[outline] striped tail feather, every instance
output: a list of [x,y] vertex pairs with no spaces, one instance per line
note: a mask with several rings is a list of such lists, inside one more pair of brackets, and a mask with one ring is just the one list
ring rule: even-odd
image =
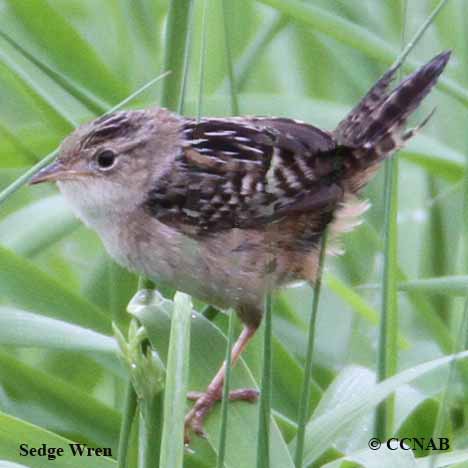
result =
[[444,69],[450,57],[451,51],[445,51],[435,57],[429,62],[407,77],[390,93],[387,92],[390,82],[394,78],[397,68],[393,68],[386,72],[364,97],[361,101],[338,126],[334,133],[340,145],[358,148],[375,145],[384,138],[390,130],[396,127],[403,127],[409,115],[414,111],[436,83],[438,78]]
[[398,68],[391,68],[376,82],[368,92],[346,117],[345,119],[340,122],[334,133],[335,133],[338,142],[342,145],[351,146],[354,137],[365,122],[364,121],[382,102],[387,95],[388,88],[393,79]]
[[355,160],[352,165],[357,172],[353,170],[348,174],[350,185],[353,191],[359,190],[367,181],[376,169],[377,164],[396,150],[402,147],[406,141],[410,138],[427,122],[428,118],[423,121],[416,129],[405,131],[406,120],[414,112],[436,83],[444,69],[450,57],[451,51],[445,51],[407,77],[392,91],[388,91],[389,85],[397,70],[395,67],[386,72],[356,106],[338,126],[334,132],[338,145],[351,149],[351,157]]

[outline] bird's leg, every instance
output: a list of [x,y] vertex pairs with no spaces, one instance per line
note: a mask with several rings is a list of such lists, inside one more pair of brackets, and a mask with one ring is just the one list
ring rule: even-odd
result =
[[[219,370],[208,386],[205,393],[197,392],[192,392],[188,394],[188,398],[196,400],[192,408],[186,416],[185,421],[185,437],[187,443],[189,440],[189,433],[191,429],[197,434],[203,436],[204,434],[203,423],[206,416],[217,401],[221,400],[226,368],[226,362],[224,362]],[[235,366],[241,354],[255,333],[258,327],[257,325],[247,324],[244,328],[232,349],[231,356],[231,367]],[[243,400],[253,402],[258,398],[258,391],[254,389],[240,389],[230,391],[229,400]]]

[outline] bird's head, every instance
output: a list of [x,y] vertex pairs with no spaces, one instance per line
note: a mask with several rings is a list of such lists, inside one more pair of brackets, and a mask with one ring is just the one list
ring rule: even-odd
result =
[[58,158],[39,172],[31,179],[30,183],[57,182],[60,189],[80,217],[85,221],[92,223],[92,218],[133,210],[143,202],[147,193],[152,187],[152,182],[157,180],[167,169],[178,149],[180,126],[176,116],[164,109],[152,108],[153,109],[118,112],[101,117],[76,129],[62,144]]

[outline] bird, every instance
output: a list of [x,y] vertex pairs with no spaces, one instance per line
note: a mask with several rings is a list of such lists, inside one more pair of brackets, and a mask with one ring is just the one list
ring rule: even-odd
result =
[[[244,327],[232,349],[232,366],[236,363],[261,324],[266,293],[298,281],[316,282],[321,244],[326,231],[333,238],[355,226],[369,205],[359,198],[362,190],[384,161],[401,148],[427,122],[428,118],[414,128],[407,129],[407,120],[434,86],[449,60],[451,52],[446,50],[402,80],[394,89],[389,89],[401,64],[390,67],[332,132],[286,117],[216,117],[196,119],[182,116],[161,107],[111,112],[79,127],[63,141],[57,159],[34,175],[29,183],[55,182],[78,218],[98,234],[111,257],[128,269],[153,280],[156,284],[182,291],[223,310],[235,309]],[[204,392],[189,395],[195,400],[185,419],[186,433],[204,434],[204,420],[222,393],[226,367],[225,361]],[[241,389],[231,392],[231,399],[255,401],[259,393],[254,389]]]

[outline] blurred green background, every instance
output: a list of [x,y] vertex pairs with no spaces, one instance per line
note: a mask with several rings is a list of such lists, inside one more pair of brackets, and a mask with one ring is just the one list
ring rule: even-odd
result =
[[[398,284],[398,320],[389,331],[397,336],[397,347],[388,351],[399,372],[423,363],[465,348],[464,307],[468,284],[466,239],[468,187],[466,169],[468,85],[466,0],[450,0],[406,60],[403,70],[406,74],[444,49],[454,50],[439,87],[431,93],[413,119],[415,125],[437,106],[437,112],[424,129],[398,156],[397,215],[394,230],[385,225],[384,170],[380,172],[363,193],[373,206],[358,229],[342,238],[345,255],[327,259],[316,330],[312,391],[304,466],[423,466],[420,461],[434,452],[368,451],[367,442],[374,432],[374,408],[383,399],[374,393],[378,357],[385,232],[398,240],[389,284]],[[125,307],[137,289],[137,278],[111,263],[96,235],[77,222],[54,187],[23,188],[1,202],[0,212],[0,458],[35,467],[49,466],[46,460],[18,457],[18,442],[59,444],[58,436],[112,448],[115,457],[128,372],[118,361],[111,326],[112,319],[123,329],[130,323]],[[175,35],[189,35],[183,111],[185,115],[229,115],[233,112],[228,67],[233,67],[233,90],[241,114],[288,116],[331,130],[393,61],[439,2],[428,0],[311,0],[206,0],[194,0],[189,28],[170,32]],[[0,191],[61,144],[62,139],[74,128],[115,105],[163,71],[169,1],[145,0],[0,0]],[[441,455],[433,466],[461,466],[467,457],[467,366],[445,365],[415,381],[408,376],[393,384],[396,395],[387,437],[429,437],[434,434],[450,438],[452,453]],[[302,285],[275,294],[273,309],[273,408],[271,466],[293,466],[297,414],[302,382],[313,290]],[[201,390],[224,355],[227,317],[220,313],[213,318],[214,329],[207,319],[192,334],[189,387]],[[230,408],[225,467],[255,467],[258,407],[240,404]],[[209,440],[194,440],[194,452],[186,454],[184,467],[216,467],[217,431],[221,415],[218,408],[208,424]],[[246,353],[245,366],[233,372],[233,388],[261,376],[262,340],[260,334]],[[125,105],[126,109],[160,104],[162,86],[159,82]],[[149,333],[153,345],[165,360],[167,344],[168,322],[160,323]],[[71,458],[59,466],[114,466],[115,462],[93,458],[91,464]],[[135,464],[139,432],[134,426],[129,465]],[[208,349],[192,344],[207,337],[216,335]],[[346,412],[340,405],[354,401],[363,407]]]

